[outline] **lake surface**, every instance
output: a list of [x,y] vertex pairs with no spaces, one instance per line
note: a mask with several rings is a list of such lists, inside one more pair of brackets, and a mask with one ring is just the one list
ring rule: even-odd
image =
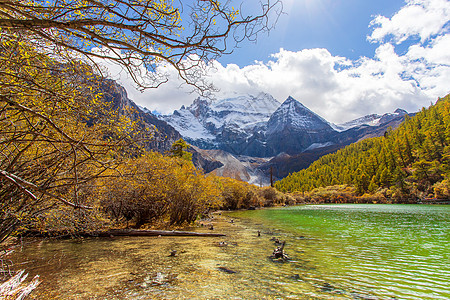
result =
[[[27,245],[11,257],[17,269],[25,268],[32,276],[39,274],[43,282],[33,294],[35,299],[450,299],[450,206],[406,205],[310,205],[275,209],[229,212],[213,219],[215,231],[226,233],[227,237],[129,237],[105,239],[88,239],[73,241],[44,241]],[[287,262],[274,262],[268,258],[276,247],[272,240],[273,236],[286,243],[285,250],[291,259]],[[205,232],[210,231],[205,227],[197,227],[192,230]],[[169,256],[171,250],[177,250],[177,257]],[[262,236],[256,236],[259,229]]]

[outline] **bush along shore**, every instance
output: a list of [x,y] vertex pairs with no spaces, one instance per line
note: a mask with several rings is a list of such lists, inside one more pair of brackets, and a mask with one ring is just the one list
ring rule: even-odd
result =
[[[196,169],[190,161],[183,158],[166,156],[156,153],[149,153],[139,158],[134,158],[113,171],[127,174],[123,176],[108,176],[78,190],[84,199],[83,204],[86,208],[68,206],[54,201],[52,206],[30,216],[26,214],[16,222],[15,230],[3,236],[12,238],[31,237],[62,238],[100,236],[139,235],[172,235],[174,229],[180,229],[199,220],[211,217],[211,213],[217,210],[232,210],[291,205],[296,204],[297,200],[292,196],[282,193],[271,187],[260,187],[233,179],[204,174]],[[2,246],[11,247],[5,241]],[[181,236],[186,233],[177,231]]]

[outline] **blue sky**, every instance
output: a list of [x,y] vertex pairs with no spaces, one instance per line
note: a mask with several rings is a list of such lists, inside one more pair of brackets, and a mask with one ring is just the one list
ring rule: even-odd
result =
[[404,0],[378,0],[374,1],[362,0],[285,0],[282,7],[286,14],[281,15],[275,27],[267,34],[261,34],[256,43],[248,42],[240,45],[232,54],[224,56],[218,60],[223,64],[235,63],[241,67],[252,63],[256,60],[261,61],[267,61],[270,55],[278,52],[280,48],[292,51],[315,48],[324,48],[329,50],[331,54],[346,57],[350,59],[357,59],[361,56],[373,57],[377,45],[368,42],[366,38],[370,31],[369,25],[374,16],[379,15],[392,16],[405,4]]
[[[220,91],[213,95],[218,99],[246,94],[270,93],[281,103],[290,95],[330,122],[341,123],[369,114],[392,112],[398,107],[414,112],[450,92],[450,0],[283,0],[285,14],[281,15],[275,28],[268,34],[260,34],[256,43],[244,42],[232,53],[209,63],[212,68],[206,76]],[[130,98],[140,105],[165,114],[181,107],[190,105],[197,96],[191,93],[192,88],[184,86],[173,70],[169,82],[156,89],[147,90],[142,93],[134,89],[130,79],[110,64],[111,73],[127,90]],[[243,14],[252,9],[259,1],[244,1]],[[243,1],[233,0],[233,4]]]

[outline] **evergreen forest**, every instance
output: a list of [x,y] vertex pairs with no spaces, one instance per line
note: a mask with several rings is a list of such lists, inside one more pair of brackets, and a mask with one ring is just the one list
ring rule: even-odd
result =
[[[322,193],[327,189],[328,193],[340,191],[340,195],[348,193],[361,197],[368,197],[374,201],[405,202],[416,202],[429,198],[446,199],[450,198],[450,95],[446,95],[428,108],[424,108],[413,117],[406,117],[403,123],[396,129],[386,131],[383,137],[366,139],[350,145],[334,153],[322,157],[306,169],[290,175],[274,184],[279,191],[300,194]],[[333,199],[338,202],[343,200]]]

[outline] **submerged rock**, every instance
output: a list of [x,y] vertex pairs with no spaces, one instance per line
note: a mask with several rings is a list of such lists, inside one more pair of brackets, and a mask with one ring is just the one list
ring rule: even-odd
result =
[[161,272],[157,272],[155,276],[152,277],[148,276],[144,279],[144,283],[141,285],[144,287],[148,286],[149,283],[153,285],[161,285],[168,284],[174,281],[178,275],[174,274],[166,274]]
[[295,280],[300,280],[300,275],[299,274],[295,274],[289,277],[292,279]]
[[335,290],[335,287],[328,283],[324,283],[321,288],[321,291],[324,292],[331,292]]
[[231,274],[237,273],[237,272],[225,267],[218,267],[218,270],[222,271],[226,273]]

